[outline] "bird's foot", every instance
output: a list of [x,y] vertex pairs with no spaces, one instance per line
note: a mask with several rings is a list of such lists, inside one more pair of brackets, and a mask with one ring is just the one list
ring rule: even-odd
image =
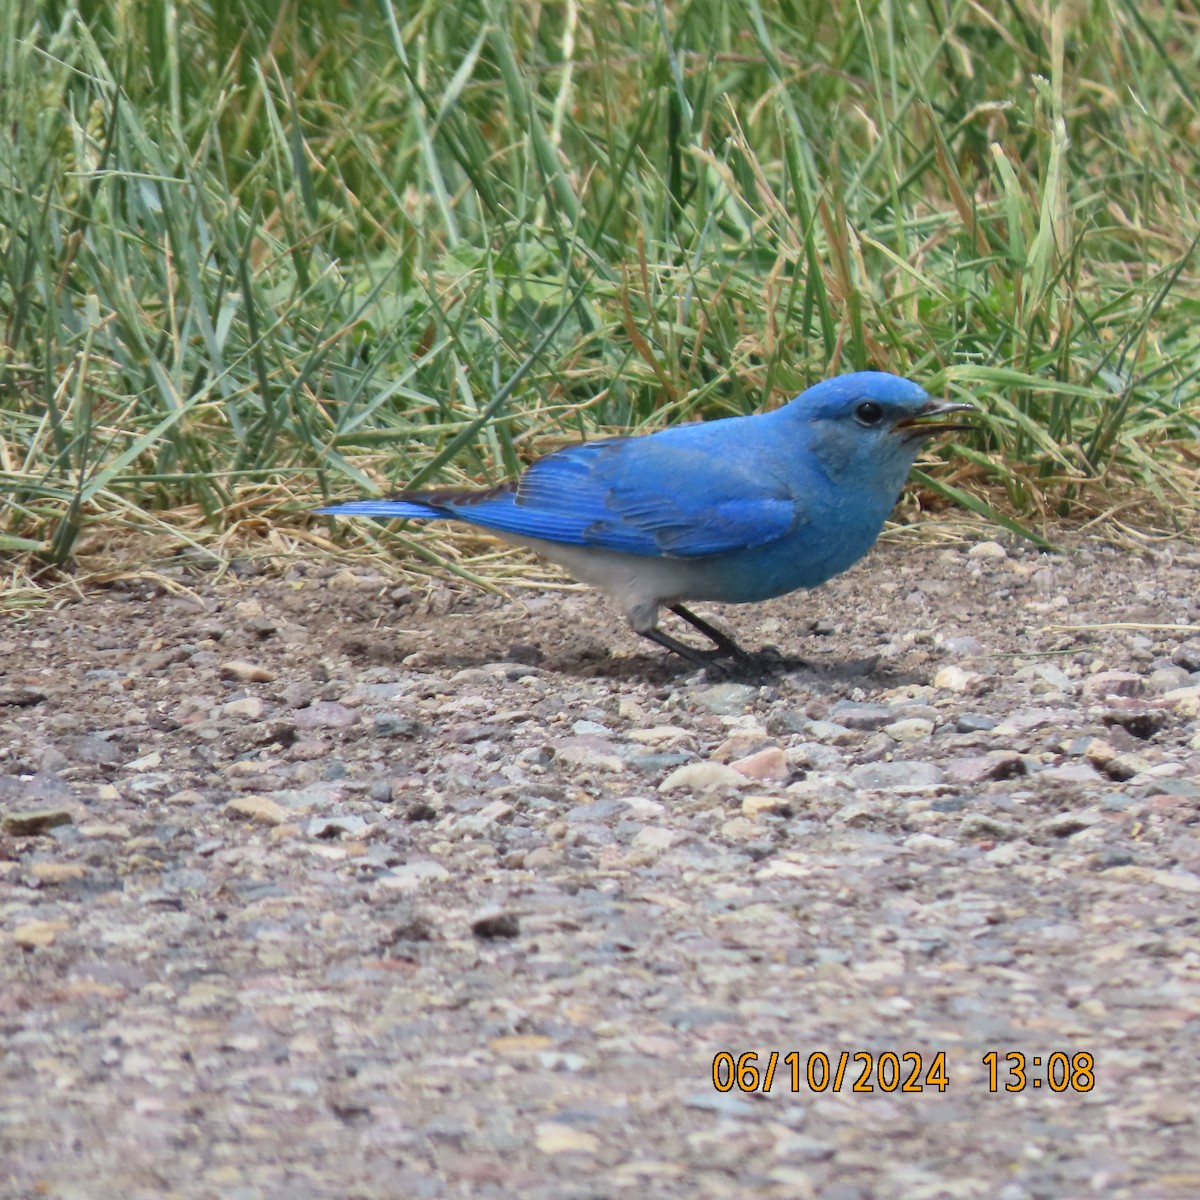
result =
[[713,649],[709,654],[710,658],[728,658],[743,665],[751,665],[756,656],[744,651],[731,637],[696,615],[682,604],[670,605],[669,610],[689,624],[713,643]]
[[642,635],[712,674],[728,680],[764,682],[788,670],[793,670],[803,664],[785,658],[772,647],[758,653],[745,652],[734,640],[691,612],[682,605],[673,605],[670,610],[709,638],[713,645],[711,649],[701,650],[677,639],[657,629],[642,631]]
[[731,666],[743,660],[747,660],[751,657],[740,651],[737,659],[732,659],[729,667],[721,661],[724,656],[719,649],[701,650],[691,646],[657,629],[641,631],[643,636],[695,665],[724,674],[729,674]]

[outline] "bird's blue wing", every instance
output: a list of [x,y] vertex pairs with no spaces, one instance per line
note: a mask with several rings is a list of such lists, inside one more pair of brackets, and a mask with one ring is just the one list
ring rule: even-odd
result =
[[511,535],[649,556],[695,557],[727,553],[776,541],[805,520],[802,504],[782,486],[743,466],[716,459],[711,452],[650,437],[593,442],[559,451],[534,463],[516,485],[478,492],[429,491],[406,494],[392,500],[356,502],[333,510],[348,514],[405,517],[451,517]]

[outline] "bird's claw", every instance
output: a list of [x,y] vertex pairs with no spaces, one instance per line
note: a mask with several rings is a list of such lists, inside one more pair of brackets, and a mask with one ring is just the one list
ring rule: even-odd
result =
[[727,680],[740,680],[764,682],[786,670],[793,669],[797,664],[785,658],[773,648],[756,653],[747,652],[725,635],[712,636],[707,633],[712,627],[704,623],[703,631],[715,642],[712,649],[702,650],[687,644],[657,629],[643,632],[643,636],[712,674]]

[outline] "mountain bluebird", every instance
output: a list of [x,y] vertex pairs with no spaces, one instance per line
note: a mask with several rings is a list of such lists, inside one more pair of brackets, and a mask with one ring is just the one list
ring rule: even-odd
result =
[[[698,664],[726,655],[744,663],[751,660],[732,639],[692,613],[682,601],[756,602],[819,584],[851,566],[871,548],[893,506],[926,437],[963,426],[937,419],[972,406],[935,400],[914,382],[883,372],[859,372],[818,383],[776,411],[672,427],[649,435],[593,441],[561,449],[533,463],[517,481],[489,488],[404,491],[384,499],[355,501],[317,509],[322,513],[386,518],[457,519],[483,528],[508,541],[530,547],[615,599],[636,632]],[[659,607],[665,606],[713,642],[713,650],[703,653],[657,629]]]

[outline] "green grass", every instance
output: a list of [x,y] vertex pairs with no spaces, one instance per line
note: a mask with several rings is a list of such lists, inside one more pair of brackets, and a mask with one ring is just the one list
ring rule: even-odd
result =
[[1200,18],[1194,6],[1093,0],[1052,18],[1030,0],[1003,5],[630,0],[302,3],[11,0],[0,14],[0,551],[66,563],[90,533],[160,532],[173,544],[223,545],[273,529],[327,530],[304,513],[314,503],[404,482],[495,480],[561,441],[774,405],[829,373],[873,366],[913,376],[938,393],[972,398],[987,414],[980,430],[931,457],[921,480],[945,497],[1037,527],[1048,518],[1090,520],[1118,503],[1157,527],[1185,527],[1198,510],[1200,400]]

